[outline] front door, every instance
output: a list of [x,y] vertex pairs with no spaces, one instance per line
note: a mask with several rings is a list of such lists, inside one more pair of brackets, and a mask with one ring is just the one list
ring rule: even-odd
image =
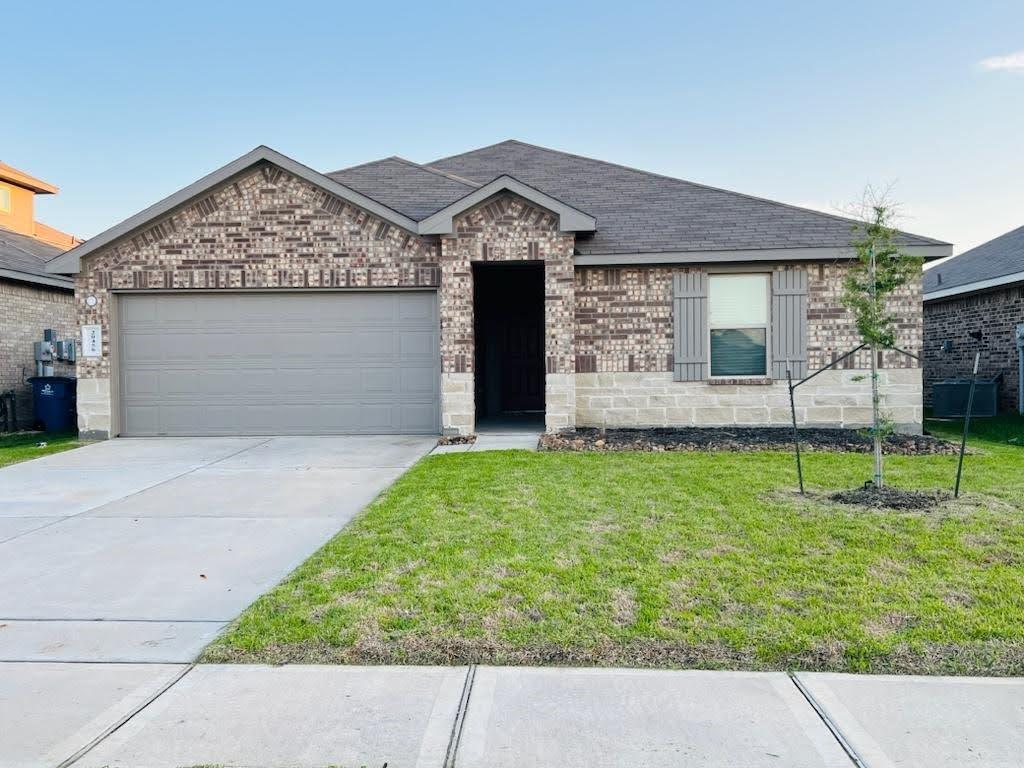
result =
[[515,262],[511,263],[482,263],[474,265],[474,292],[476,387],[476,408],[478,419],[499,418],[512,414],[543,413],[545,407],[544,308],[544,279],[543,264],[538,262]]

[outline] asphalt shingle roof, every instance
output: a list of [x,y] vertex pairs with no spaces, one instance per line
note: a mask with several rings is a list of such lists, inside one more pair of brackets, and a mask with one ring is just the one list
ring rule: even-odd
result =
[[963,253],[945,262],[925,271],[923,281],[925,294],[950,289],[981,281],[989,280],[1024,271],[1024,225]]
[[456,179],[438,170],[429,169],[399,157],[391,157],[380,160],[325,174],[330,178],[353,189],[414,220],[419,221],[473,191],[478,185],[468,181]]
[[[432,162],[427,165],[483,184],[505,173],[593,216],[597,222],[597,231],[588,237],[577,237],[577,251],[592,254],[844,246],[850,244],[852,220],[597,160],[511,140]],[[948,245],[926,237],[904,234],[900,242],[916,245]]]
[[[64,279],[59,276],[48,273],[45,269],[45,263],[61,254],[63,250],[28,236],[0,227],[0,269],[24,274],[30,282],[32,277],[41,277],[51,281]],[[71,280],[66,280],[69,287],[73,284]]]

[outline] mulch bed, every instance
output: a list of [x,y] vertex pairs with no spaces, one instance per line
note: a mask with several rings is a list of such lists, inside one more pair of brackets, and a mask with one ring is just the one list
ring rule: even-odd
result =
[[[593,428],[582,428],[569,432],[542,435],[538,449],[550,451],[639,451],[654,452],[677,451],[683,452],[704,451],[743,452],[771,450],[793,450],[792,432],[784,428],[752,428],[686,428],[610,429],[603,432]],[[853,430],[843,429],[808,428],[800,430],[801,449],[808,451],[870,453],[874,449],[871,438]],[[882,445],[885,454],[915,455],[956,454],[959,448],[956,444],[930,436],[893,434],[886,437]]]
[[451,445],[459,445],[475,443],[476,439],[475,433],[470,435],[441,436],[436,444],[440,446]]
[[836,492],[829,495],[830,500],[843,504],[894,510],[930,510],[953,497],[949,493],[941,491],[913,491],[884,486],[879,488],[870,483],[860,488]]

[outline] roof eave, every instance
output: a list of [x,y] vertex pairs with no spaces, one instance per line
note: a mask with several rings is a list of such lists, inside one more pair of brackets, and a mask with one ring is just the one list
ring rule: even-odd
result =
[[47,272],[58,274],[75,274],[80,271],[82,258],[143,227],[155,219],[181,207],[205,192],[228,181],[261,162],[268,162],[413,234],[417,234],[417,223],[412,219],[266,146],[259,146],[242,156],[85,242],[50,261],[46,266]]
[[419,235],[443,235],[453,233],[453,219],[460,214],[480,204],[497,194],[507,191],[517,195],[530,202],[554,213],[559,216],[559,229],[564,232],[593,232],[596,228],[596,220],[588,214],[567,204],[508,175],[503,175],[470,192],[466,195],[419,222]]
[[973,282],[938,290],[926,292],[923,297],[925,302],[933,301],[1010,286],[1019,283],[1024,283],[1024,271],[1023,271]]
[[[632,252],[601,254],[576,254],[574,261],[579,266],[721,263],[735,263],[769,261],[815,261],[848,260],[855,258],[856,254],[852,247],[829,247],[808,247],[660,252]],[[901,246],[901,250],[909,255],[923,257],[926,261],[951,255],[952,246],[947,244]]]
[[42,275],[20,271],[0,268],[0,278],[26,283],[41,285],[69,290],[74,291],[74,281],[70,279],[56,276]]

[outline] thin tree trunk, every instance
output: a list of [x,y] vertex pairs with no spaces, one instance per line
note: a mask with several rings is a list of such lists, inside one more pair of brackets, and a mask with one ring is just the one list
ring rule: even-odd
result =
[[[874,460],[874,486],[880,489],[883,485],[883,471],[881,437],[880,400],[878,382],[877,348],[875,343],[870,346],[871,358],[871,371],[873,426]],[[877,313],[877,292],[876,261],[874,248],[871,247],[870,274],[872,298],[872,305]]]
[[877,355],[876,347],[872,345],[870,349],[871,361],[872,400],[873,416],[874,470],[873,482],[876,487],[881,488],[883,483],[882,441],[880,425],[880,398],[878,382]]

